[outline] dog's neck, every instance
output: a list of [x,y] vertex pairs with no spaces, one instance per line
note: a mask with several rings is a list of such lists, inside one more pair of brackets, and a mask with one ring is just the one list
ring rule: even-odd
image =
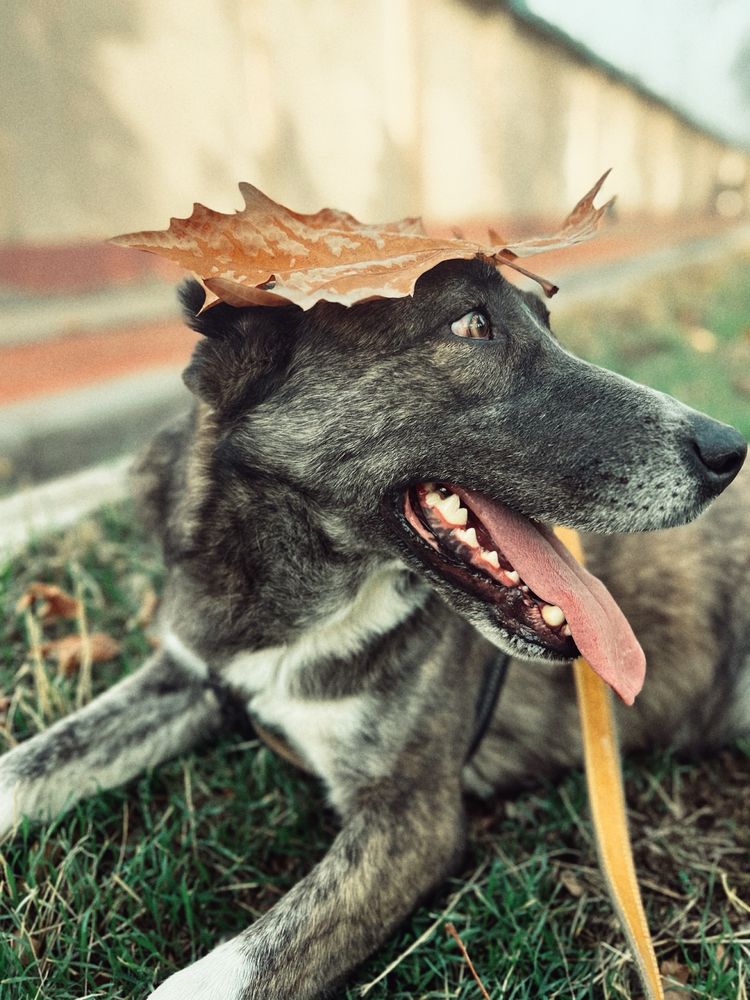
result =
[[297,486],[257,471],[224,466],[218,469],[213,428],[204,424],[183,467],[180,511],[175,521],[181,533],[174,572],[176,587],[173,608],[189,608],[189,617],[180,610],[179,632],[190,644],[198,644],[204,652],[220,653],[212,637],[226,651],[250,650],[298,642],[305,636],[327,633],[335,625],[341,642],[341,628],[351,628],[354,633],[382,633],[394,627],[425,600],[430,589],[386,550],[376,550],[354,540],[341,516],[322,510]]

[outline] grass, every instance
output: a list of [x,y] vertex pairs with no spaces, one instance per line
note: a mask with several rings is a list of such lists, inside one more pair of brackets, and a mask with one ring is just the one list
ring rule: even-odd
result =
[[[621,295],[599,308],[583,306],[566,311],[554,327],[564,343],[581,356],[633,378],[666,391],[689,404],[737,427],[750,437],[750,257],[739,257],[699,269],[693,269],[644,283],[636,292]],[[564,285],[559,297],[564,303]]]
[[[156,982],[263,913],[322,855],[337,828],[316,785],[255,744],[228,737],[221,744],[172,762],[122,789],[96,796],[47,826],[24,823],[14,840],[0,847],[0,996],[5,1000],[143,997]],[[444,924],[453,921],[490,995],[517,1000],[638,996],[640,992],[596,864],[581,774],[572,774],[556,787],[547,787],[509,802],[472,805],[470,851],[464,872],[418,912],[357,974],[341,996],[353,999],[424,934],[424,939],[366,994],[371,998],[478,998],[480,993]],[[694,765],[660,755],[627,763],[626,778],[636,862],[659,958],[687,985],[673,995],[727,1000],[746,997],[750,952],[750,743]],[[84,595],[88,626],[115,635],[124,645],[117,663],[94,667],[94,688],[102,689],[139,664],[151,646],[137,612],[149,590],[160,586],[163,568],[125,505],[104,511],[61,536],[39,540],[0,571],[0,593],[7,622],[0,646],[0,690],[11,698],[0,734],[9,747],[74,707],[81,678],[58,676],[51,662],[35,663],[35,623],[13,611],[28,582],[40,579]],[[750,289],[748,260],[656,281],[620,302],[568,312],[557,326],[562,339],[582,354],[649,382],[750,431]],[[44,627],[45,639],[65,631],[64,626]]]

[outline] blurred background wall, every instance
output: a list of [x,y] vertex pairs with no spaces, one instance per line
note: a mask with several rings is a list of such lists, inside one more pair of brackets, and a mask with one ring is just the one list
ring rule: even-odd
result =
[[140,447],[158,424],[189,403],[180,376],[195,339],[179,318],[174,286],[183,273],[164,259],[102,242],[114,234],[166,227],[170,216],[188,216],[195,201],[228,213],[242,206],[236,183],[245,179],[293,209],[310,212],[331,204],[372,222],[418,214],[435,230],[458,226],[481,241],[489,224],[510,237],[555,226],[608,166],[614,169],[600,200],[617,193],[616,213],[591,243],[544,257],[538,270],[563,287],[556,313],[576,295],[628,281],[672,262],[716,252],[730,240],[750,240],[750,10],[743,0],[366,0],[25,0],[3,5],[0,69],[0,495],[109,460]]
[[561,216],[609,165],[620,213],[717,213],[737,217],[748,210],[750,158],[746,150],[701,127],[623,73],[530,12],[523,3],[486,0],[215,0],[131,0],[127,2],[29,0],[4,7],[0,92],[0,241],[66,243],[166,225],[169,215],[189,215],[193,200],[227,212],[239,207],[238,179],[251,181],[278,200],[305,212],[332,203],[370,221],[412,214],[450,221]]

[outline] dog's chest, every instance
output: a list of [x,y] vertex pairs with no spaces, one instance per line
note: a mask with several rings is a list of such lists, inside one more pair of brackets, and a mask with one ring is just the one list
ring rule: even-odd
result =
[[333,789],[338,762],[349,752],[356,752],[361,732],[374,708],[371,697],[365,692],[340,696],[317,687],[313,696],[304,680],[315,675],[317,665],[340,660],[342,670],[348,670],[347,660],[361,653],[375,639],[399,624],[423,598],[421,594],[405,594],[401,582],[402,567],[398,563],[383,567],[369,576],[351,601],[337,612],[314,626],[292,643],[236,655],[221,671],[222,680],[247,699],[248,711],[263,725],[281,733],[317,774]]
[[337,760],[342,747],[354,741],[362,723],[367,696],[359,695],[340,698],[309,698],[301,696],[298,689],[298,667],[283,646],[236,656],[224,671],[224,677],[233,689],[245,696],[248,712],[264,726],[280,733],[303,758],[314,772],[332,784]]

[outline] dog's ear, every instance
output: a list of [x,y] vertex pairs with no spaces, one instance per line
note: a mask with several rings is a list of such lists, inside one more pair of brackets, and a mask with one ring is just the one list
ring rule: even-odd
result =
[[203,290],[198,282],[190,280],[184,283],[179,292],[187,325],[205,337],[196,346],[190,363],[183,375],[184,382],[191,391],[218,412],[230,416],[261,401],[280,383],[291,355],[298,319],[304,312],[296,306],[237,308],[221,303],[198,315],[204,299]]
[[549,329],[550,327],[550,313],[544,302],[540,296],[534,292],[526,290],[521,290],[521,294],[534,313],[544,324]]

